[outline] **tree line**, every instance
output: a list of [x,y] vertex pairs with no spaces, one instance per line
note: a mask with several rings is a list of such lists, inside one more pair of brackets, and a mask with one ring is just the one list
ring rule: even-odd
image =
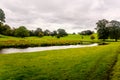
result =
[[[19,28],[15,28],[11,29],[11,27],[9,25],[5,24],[4,25],[5,19],[5,14],[3,10],[1,8],[0,11],[0,34],[11,36],[20,37],[36,36],[42,37],[45,36],[56,36],[58,38],[63,37],[68,35],[66,31],[64,29],[60,29],[53,31],[48,30],[48,29],[44,31],[40,28],[38,28],[35,30],[29,30],[24,26],[20,26]],[[96,28],[98,35],[98,39],[103,39],[101,40],[105,41],[105,39],[115,39],[116,42],[120,37],[120,22],[115,20],[109,21],[105,19],[101,19],[103,20],[99,20],[96,24],[97,24],[97,28]],[[87,30],[86,31],[82,31],[82,32],[78,34],[85,35],[89,35],[93,34],[93,31]]]
[[6,24],[0,23],[0,34],[9,36],[22,37],[22,38],[32,36],[36,36],[40,37],[47,36],[54,36],[58,38],[63,37],[68,35],[66,31],[64,29],[60,29],[52,31],[51,31],[47,29],[43,31],[41,28],[37,28],[36,30],[28,30],[25,26],[21,26],[18,28],[13,28],[12,30],[10,26]]
[[68,35],[66,31],[64,29],[60,29],[53,31],[51,31],[47,29],[44,31],[40,28],[38,28],[35,30],[29,30],[24,26],[20,26],[19,28],[15,28],[11,29],[11,27],[9,25],[5,24],[4,25],[5,19],[5,14],[3,10],[1,8],[0,10],[0,34],[6,35],[9,36],[22,37],[22,38],[30,36],[36,36],[40,37],[47,36],[56,36],[58,38],[63,37]]

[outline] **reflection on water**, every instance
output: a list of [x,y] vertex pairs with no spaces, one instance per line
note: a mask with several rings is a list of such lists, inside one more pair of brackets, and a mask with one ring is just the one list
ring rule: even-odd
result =
[[43,51],[50,50],[63,49],[74,48],[85,47],[89,47],[96,46],[99,44],[95,43],[94,44],[86,45],[74,45],[60,46],[55,46],[41,47],[35,47],[21,48],[23,49],[19,48],[5,48],[0,50],[0,54],[5,54],[16,53],[20,52],[18,53],[26,52],[30,52]]

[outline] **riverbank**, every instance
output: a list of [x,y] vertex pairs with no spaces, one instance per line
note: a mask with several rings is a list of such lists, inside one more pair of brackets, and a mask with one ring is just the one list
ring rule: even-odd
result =
[[5,54],[7,55],[1,54],[0,57],[0,67],[1,65],[0,72],[0,80],[8,80],[6,79],[16,80],[20,79],[25,80],[48,80],[52,79],[61,80],[83,80],[107,80],[107,79],[109,76],[108,71],[110,74],[111,67],[116,59],[116,54],[118,54],[118,52],[115,52],[118,50],[119,42],[117,43],[112,43],[108,45],[104,45],[94,47],[80,48],[72,49],[60,50],[56,50],[37,52],[30,52],[28,55],[27,53],[21,54]]
[[81,35],[68,35],[68,36],[60,38],[59,39],[55,37],[47,36],[41,38],[37,37],[32,37],[20,38],[14,37],[4,36],[1,38],[0,39],[0,48],[22,48],[31,47],[46,46],[53,46],[68,45],[74,45],[81,44],[86,45],[84,44],[98,43],[99,41],[98,42],[97,37],[95,40],[91,40],[90,37],[91,36],[84,36],[84,39],[81,38]]

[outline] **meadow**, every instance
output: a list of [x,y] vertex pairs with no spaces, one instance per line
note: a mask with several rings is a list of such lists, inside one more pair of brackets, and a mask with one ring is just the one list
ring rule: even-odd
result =
[[[119,51],[120,46],[120,42],[111,42],[115,40],[105,40],[110,43],[107,45],[101,45],[94,47],[79,48],[71,49],[55,50],[36,52],[32,52],[21,54],[23,53],[5,54],[0,54],[0,80],[120,80],[120,55],[119,56],[120,50]],[[1,48],[8,47],[15,47],[42,46],[62,45],[77,44],[88,44],[97,42],[101,42],[101,41],[97,39],[97,35],[96,34],[92,34],[95,36],[95,39],[93,40],[90,39],[90,36],[83,36],[83,38],[82,39],[82,35],[72,35],[72,34],[65,37],[59,38],[59,39],[55,37],[47,36],[41,38],[37,37],[31,37],[21,38],[6,36],[1,35],[0,42],[0,44]]]
[[[54,50],[49,51],[35,52],[20,54],[21,53],[11,54],[1,54],[0,57],[0,80],[111,80],[111,79],[115,80],[119,80],[119,67],[120,63],[119,48],[119,42],[113,43],[108,44],[110,45],[104,45],[93,47],[80,48],[72,49]],[[113,70],[113,67],[115,67],[115,70]],[[118,60],[117,62],[117,58],[119,58]],[[116,63],[117,65],[114,64]],[[112,74],[113,76],[110,75]]]
[[88,36],[83,36],[83,37],[82,39],[82,35],[71,35],[73,34],[69,35],[65,37],[58,38],[50,36],[45,36],[41,38],[39,37],[30,37],[20,38],[16,37],[4,36],[2,35],[0,39],[0,48],[4,48],[15,47],[21,47],[21,48],[25,47],[29,47],[42,46],[48,46],[63,45],[68,45],[72,44],[70,45],[81,44],[89,44],[94,42],[98,42],[97,37],[97,35],[96,34],[92,34],[95,36],[95,39],[93,40],[90,39],[90,36],[86,35]]

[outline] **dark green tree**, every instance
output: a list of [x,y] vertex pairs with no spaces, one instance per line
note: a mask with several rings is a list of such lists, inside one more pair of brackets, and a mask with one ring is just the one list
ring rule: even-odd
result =
[[47,28],[44,32],[45,37],[46,36],[50,36],[51,34],[51,33]]
[[58,32],[57,36],[62,37],[67,36],[68,35],[66,31],[63,29],[58,29],[57,32]]
[[109,35],[109,31],[107,27],[106,26],[108,22],[109,21],[105,19],[101,19],[103,20],[99,20],[96,24],[97,24],[97,27],[98,39],[104,39],[102,40],[108,39]]
[[21,38],[28,37],[30,35],[29,32],[24,26],[21,26],[15,30],[15,34],[13,34],[17,37],[23,37]]
[[5,22],[5,14],[3,10],[1,8],[0,10],[0,23]]
[[41,28],[37,28],[35,31],[34,35],[35,33],[35,37],[36,36],[42,37],[44,35],[40,36],[40,34],[43,34],[43,32]]
[[79,33],[81,35],[90,35],[94,33],[94,32],[90,30],[86,30]]
[[29,32],[30,36],[35,36],[35,31],[34,30],[30,30]]
[[57,36],[57,31],[53,31],[52,33],[51,31],[51,36]]
[[115,39],[116,42],[120,37],[120,22],[115,20],[113,20],[110,22],[109,23],[107,26],[109,30],[109,36],[111,39]]
[[3,35],[7,35],[10,36],[11,34],[11,29],[9,25],[5,24],[2,28],[2,33]]

